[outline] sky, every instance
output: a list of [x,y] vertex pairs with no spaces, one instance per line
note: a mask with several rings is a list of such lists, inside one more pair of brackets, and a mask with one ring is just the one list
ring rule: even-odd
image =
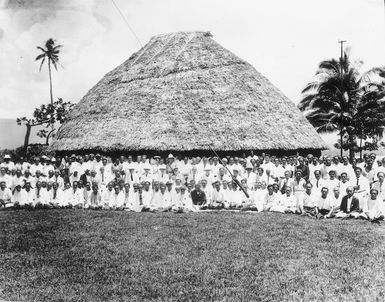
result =
[[[144,46],[153,35],[178,31],[192,31],[196,30],[211,31],[215,40],[234,53],[251,64],[297,104],[300,99],[302,87],[313,79],[318,63],[324,59],[338,58],[340,50],[338,41],[344,39],[351,52],[352,59],[364,60],[363,71],[372,67],[385,65],[385,13],[383,0],[193,0],[114,0]],[[49,101],[48,71],[45,65],[40,73],[35,57],[40,53],[35,46],[42,45],[49,38],[54,38],[58,44],[63,45],[58,70],[53,72],[53,97],[76,103],[108,72],[129,58],[132,53],[140,49],[140,45],[110,0],[0,0],[0,118],[14,118],[22,116],[30,116],[34,108]]]

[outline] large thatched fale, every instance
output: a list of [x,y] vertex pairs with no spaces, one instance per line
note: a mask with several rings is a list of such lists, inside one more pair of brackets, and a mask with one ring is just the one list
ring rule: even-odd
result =
[[292,102],[253,67],[214,41],[210,33],[204,32],[180,32],[155,36],[142,48],[122,64],[104,76],[83,98],[74,108],[68,121],[60,127],[51,148],[60,151],[76,151],[95,150],[103,152],[130,151],[190,151],[209,150],[210,146],[218,151],[263,150],[292,150],[318,151],[326,147],[321,138]]

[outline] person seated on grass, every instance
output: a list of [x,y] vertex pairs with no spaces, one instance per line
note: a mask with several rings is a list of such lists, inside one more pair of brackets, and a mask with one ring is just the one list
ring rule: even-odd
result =
[[125,183],[122,192],[123,190],[124,196],[124,204],[126,204],[126,208],[127,208],[127,204],[131,203],[130,202],[130,196],[131,194],[130,189],[130,185],[127,181],[127,183]]
[[359,200],[355,195],[354,197],[355,191],[354,187],[350,186],[346,189],[347,196],[346,194],[342,199],[341,203],[340,210],[335,216],[337,218],[342,218],[355,217],[355,218],[359,217],[360,212],[359,214],[360,209]]
[[193,204],[191,196],[187,191],[187,189],[185,186],[181,186],[180,191],[181,189],[180,199],[183,211],[184,212],[193,212],[197,211],[197,209]]
[[297,202],[298,195],[297,197],[292,194],[292,190],[291,187],[288,186],[286,189],[286,194],[283,195],[279,197],[281,200],[281,204],[283,204],[285,213],[300,213],[298,207],[298,200]]
[[116,210],[122,210],[125,208],[124,199],[124,193],[122,192],[117,184],[115,184],[113,193],[111,194],[110,194],[108,202],[108,209],[106,206],[105,209]]
[[223,209],[227,201],[226,200],[225,193],[222,189],[221,186],[220,181],[216,181],[213,183],[214,189],[212,193],[211,200],[208,204],[208,209],[219,210],[219,209]]
[[378,190],[376,189],[371,189],[370,192],[370,196],[364,200],[363,209],[363,213],[362,217],[369,220],[370,221],[375,222],[379,222],[379,221],[384,219],[384,206],[382,200],[378,195]]
[[317,202],[319,197],[318,194],[314,193],[313,190],[313,186],[311,182],[306,183],[306,190],[304,195],[302,201],[300,201],[299,207],[302,214],[311,217],[315,217],[317,213]]
[[329,190],[326,186],[321,189],[321,196],[318,197],[317,202],[317,211],[316,218],[318,219],[327,218],[332,208],[332,203],[331,199],[329,195]]
[[225,206],[226,209],[238,209],[241,207],[242,203],[243,193],[238,186],[238,185],[234,180],[233,182],[229,182],[228,185],[230,190],[227,194],[227,202]]
[[160,198],[161,196],[159,203],[157,204],[155,209],[152,210],[155,212],[167,212],[171,210],[173,205],[172,199],[171,198],[171,194],[167,192],[167,190],[166,185],[162,183],[161,185],[160,183],[160,194],[161,192]]
[[24,198],[22,189],[20,184],[17,184],[14,189],[12,196],[11,201],[12,206],[11,207],[15,209],[19,209],[22,208],[23,200]]
[[142,191],[143,187],[140,188],[141,193],[139,195],[139,184],[135,183],[133,185],[131,191],[128,186],[129,184],[130,183],[126,183],[125,187],[125,191],[126,191],[125,195],[127,194],[127,190],[129,190],[128,201],[125,202],[125,210],[127,211],[136,212],[140,212],[144,210],[143,201]]
[[63,195],[62,193],[61,207],[64,208],[72,208],[72,204],[70,204],[70,201],[72,197],[72,188],[70,183],[69,182],[65,182],[64,186]]
[[48,207],[50,197],[48,192],[46,188],[42,186],[44,185],[43,184],[41,181],[37,181],[36,183],[35,192],[35,201],[34,207],[37,209],[43,209]]
[[143,188],[142,192],[143,202],[144,207],[149,208],[152,200],[153,190],[151,189],[151,185],[149,181],[147,181],[147,180],[143,182]]
[[110,197],[113,193],[113,189],[114,185],[112,182],[110,182],[107,184],[107,188],[102,192],[102,208],[108,209],[109,207],[109,203]]
[[84,207],[84,200],[82,191],[78,187],[78,182],[76,181],[74,181],[72,186],[72,190],[70,190],[71,194],[70,196],[69,203],[73,208],[77,208],[80,209]]
[[201,185],[201,190],[205,193],[207,204],[207,205],[211,203],[212,199],[213,186],[208,186],[207,181],[206,179],[203,179],[200,181]]
[[90,205],[89,203],[90,195],[92,192],[91,184],[88,180],[85,184],[83,191],[84,208],[87,209],[88,209]]
[[287,186],[285,190],[285,194],[283,194],[277,198],[276,203],[274,204],[270,207],[270,211],[275,212],[285,213],[286,211],[291,212],[288,208],[289,205],[292,209],[292,207],[294,203],[294,200],[296,204],[295,197],[291,194],[292,192],[291,187],[289,186]]
[[51,208],[60,208],[62,207],[63,191],[59,188],[59,184],[56,182],[55,182],[52,184],[52,188],[49,193],[50,197],[50,199],[49,204]]
[[335,217],[335,216],[340,210],[341,202],[342,198],[340,194],[340,190],[339,187],[335,187],[333,190],[333,194],[330,198],[331,209],[328,215],[325,216],[325,218],[330,218]]
[[246,201],[243,205],[243,209],[255,211],[263,211],[264,199],[266,194],[265,190],[262,190],[262,185],[260,182],[256,182],[253,187],[252,190],[247,190],[247,191],[250,196],[248,203],[246,199]]
[[280,193],[275,193],[274,190],[274,186],[270,184],[270,185],[267,186],[267,192],[264,197],[263,204],[263,211],[270,211],[272,207],[276,205],[278,202],[278,194],[282,194],[279,192]]
[[[175,190],[173,186],[174,182],[170,180],[166,182],[166,189],[164,193],[161,194],[165,195],[161,198],[169,200],[169,203],[172,204],[174,199],[176,198],[175,194]],[[167,202],[168,204],[168,201]]]
[[100,192],[97,184],[94,184],[92,187],[92,192],[90,193],[88,202],[89,206],[90,209],[97,210],[102,209],[102,196]]
[[191,191],[191,195],[192,201],[194,206],[198,207],[199,209],[203,209],[207,208],[207,202],[206,195],[204,191],[202,191],[201,186],[198,182],[197,184],[196,182],[194,190]]
[[32,188],[30,182],[26,182],[24,186],[24,189],[22,189],[24,192],[22,201],[20,204],[21,206],[26,208],[27,209],[32,209],[34,208],[35,192]]

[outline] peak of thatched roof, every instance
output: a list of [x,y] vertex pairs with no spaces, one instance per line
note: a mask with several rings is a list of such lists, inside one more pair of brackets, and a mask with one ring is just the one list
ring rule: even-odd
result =
[[53,149],[61,151],[93,149],[104,151],[127,150],[177,150],[181,151],[196,150],[208,150],[210,146],[217,150],[229,151],[233,150],[306,149],[322,149],[326,146],[314,129],[291,101],[254,68],[214,41],[209,32],[179,32],[154,36],[146,45],[122,64],[104,76],[83,98],[72,111],[68,121],[61,126],[52,145]]

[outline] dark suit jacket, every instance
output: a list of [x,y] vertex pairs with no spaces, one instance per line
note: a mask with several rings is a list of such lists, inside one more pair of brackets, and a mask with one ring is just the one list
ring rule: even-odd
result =
[[206,196],[204,192],[202,191],[197,192],[195,189],[191,191],[191,193],[192,201],[194,205],[201,205],[205,203],[206,201]]
[[353,196],[352,201],[350,207],[350,209],[347,209],[347,203],[348,197],[346,194],[342,199],[340,209],[342,211],[345,213],[349,213],[354,211],[358,211],[359,209],[359,201],[357,197]]
[[[307,165],[303,164],[304,165],[298,165],[296,168],[296,170],[301,170],[302,172],[302,178],[303,178],[307,181],[308,181],[310,172],[309,171],[309,167]],[[294,172],[295,174],[295,171]]]

